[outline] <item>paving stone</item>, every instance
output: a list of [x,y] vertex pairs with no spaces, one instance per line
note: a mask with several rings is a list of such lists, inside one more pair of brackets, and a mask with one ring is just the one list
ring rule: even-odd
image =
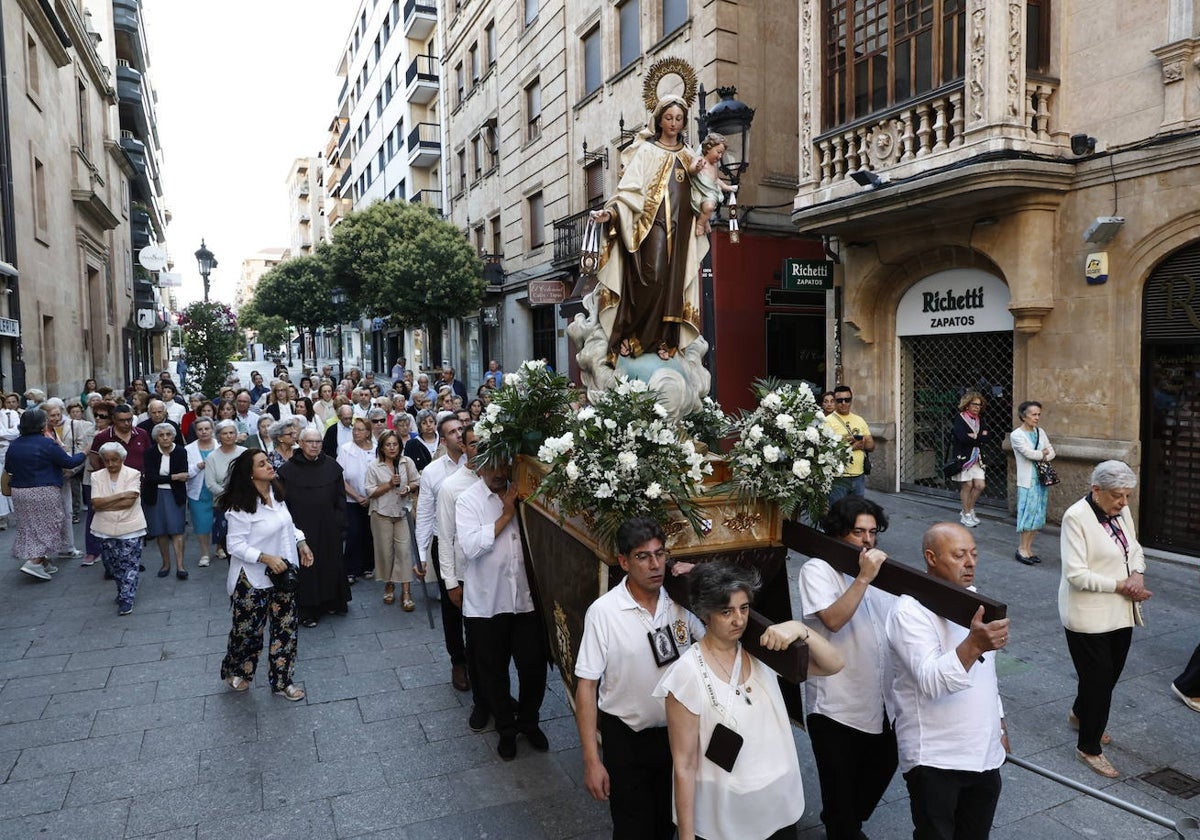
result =
[[49,698],[42,716],[46,718],[57,717],[94,710],[121,709],[154,703],[155,697],[155,686],[151,683],[137,683],[106,688],[56,694]]
[[256,840],[328,840],[336,836],[331,803],[326,799],[319,799],[287,808],[260,811],[250,814],[224,815],[218,818],[203,821],[198,827],[197,840],[229,840],[233,838],[247,837]]
[[162,643],[152,643],[144,645],[122,646],[104,650],[78,652],[71,655],[65,669],[69,671],[91,668],[108,667],[160,661],[164,658]]
[[128,733],[107,737],[73,741],[22,750],[15,766],[9,774],[8,779],[39,778],[61,773],[105,766],[112,764],[136,760],[141,749],[142,733]]
[[379,756],[365,755],[352,758],[303,764],[283,765],[264,769],[262,775],[264,805],[270,808],[294,807],[306,802],[383,787],[387,784]]
[[428,664],[409,666],[397,669],[397,673],[402,686],[407,689],[437,685],[451,682],[450,667],[444,662],[433,662]]
[[7,817],[19,817],[56,811],[62,808],[72,779],[71,773],[42,778],[11,782],[0,786],[0,813]]
[[32,698],[0,701],[0,725],[32,720],[42,716],[50,699],[49,697],[34,697]]
[[76,771],[67,796],[67,805],[72,806],[116,800],[142,794],[165,791],[177,788],[190,788],[199,782],[198,761],[196,753],[192,752],[151,760],[109,764],[101,768]]
[[360,696],[358,702],[362,712],[363,721],[369,723],[382,720],[413,715],[425,715],[430,712],[448,709],[463,709],[458,693],[450,684],[446,684],[406,689],[400,691]]
[[152,729],[144,732],[140,757],[144,759],[166,757],[179,752],[197,751],[223,745],[234,744],[256,740],[257,734],[255,727],[243,728],[233,728],[224,721],[198,721],[173,727],[168,729]]
[[0,726],[0,750],[23,749],[80,740],[88,737],[94,717],[94,713],[83,713],[59,718],[34,720]]
[[165,659],[152,662],[119,666],[112,669],[111,679],[113,684],[145,682],[206,673],[211,673],[206,656],[198,655],[172,659]]
[[387,753],[401,748],[411,743],[423,741],[423,736],[415,717],[411,717],[368,724],[362,723],[347,727],[319,729],[315,733],[319,759],[323,762],[344,759],[371,753]]
[[300,733],[350,729],[360,725],[362,720],[356,700],[350,699],[319,704],[289,703],[271,697],[271,704],[257,707],[257,727],[260,741],[282,740]]
[[285,768],[292,771],[316,765],[319,760],[312,733],[296,732],[283,739],[259,739],[230,744],[222,744],[214,748],[202,750],[200,754],[200,778],[210,778],[231,773],[247,775]]
[[428,663],[431,659],[423,646],[409,646],[368,652],[348,653],[343,657],[348,671],[351,675],[375,671],[387,670]]
[[9,679],[0,690],[0,700],[27,698],[93,689],[104,688],[108,682],[111,672],[107,667],[82,671],[75,671]]
[[219,670],[211,672],[194,674],[166,679],[160,679],[155,683],[142,683],[147,686],[156,686],[155,695],[156,702],[191,697],[197,697],[230,692],[228,685],[219,678]]
[[470,802],[479,807],[524,801],[553,793],[566,793],[574,789],[572,784],[565,778],[551,756],[521,750],[519,745],[516,761],[470,769],[448,776],[445,780],[457,799]]
[[477,838],[521,838],[525,840],[549,840],[556,837],[569,836],[546,833],[536,814],[530,813],[528,803],[522,802],[477,809],[467,807],[450,815],[405,826],[405,837],[414,840],[473,840]]
[[203,714],[203,700],[199,698],[190,698],[182,700],[135,706],[126,708],[103,710],[96,713],[92,734],[100,736],[124,732],[132,732],[169,727],[175,727],[200,719]]
[[[595,801],[581,788],[576,795],[544,796],[522,803],[519,807],[537,822],[546,836],[553,838],[574,838],[594,832],[598,825],[609,826],[610,822],[608,803]],[[607,835],[611,839],[611,827]]]
[[388,788],[384,791],[371,791],[340,796],[333,798],[333,811],[337,837],[351,837],[370,832],[394,832],[397,826],[408,826],[454,813],[463,807],[461,798],[449,790],[443,779],[422,779]]
[[[136,645],[186,640],[213,635],[222,635],[227,637],[230,627],[230,620],[226,619],[223,627],[214,634],[209,632],[208,622],[181,624],[167,624],[164,617],[163,622],[150,626],[137,626],[125,631],[123,642],[128,645]],[[136,608],[133,617],[140,613]]]
[[42,656],[62,653],[69,654],[86,651],[109,649],[121,645],[126,631],[116,628],[90,630],[86,633],[71,634],[65,632],[34,639],[30,642],[28,655]]
[[302,628],[300,640],[298,642],[298,661],[301,663],[310,658],[316,659],[333,656],[342,656],[381,650],[378,640],[375,636],[338,636],[329,631],[311,638],[306,635],[315,631]]
[[136,836],[127,834],[126,837],[132,840],[195,840],[197,833],[197,826],[189,826],[162,832],[157,832]]
[[5,680],[22,677],[59,673],[63,671],[69,658],[67,654],[36,656],[0,661],[0,678]]
[[380,754],[380,762],[388,784],[394,786],[428,777],[456,774],[479,767],[496,765],[501,762],[490,741],[496,737],[472,734],[434,744],[409,744]]
[[260,774],[250,774],[223,774],[201,779],[198,783],[186,789],[169,790],[164,792],[136,793],[129,808],[128,831],[130,835],[197,825],[203,822],[222,819],[233,813],[244,817],[263,809]]
[[[434,613],[437,617],[437,626],[431,630],[426,621],[421,621],[418,626],[388,631],[381,631],[376,634],[377,640],[381,647],[385,649],[410,646],[418,644],[430,644],[444,648],[444,636],[440,626],[440,608],[435,604]],[[423,615],[424,606],[418,602],[417,611]]]
[[24,609],[18,608],[22,605],[17,603],[5,604],[13,609],[5,609],[0,616],[0,629],[10,630],[9,629],[25,627],[38,627],[46,623],[51,614],[50,608],[43,606],[33,609],[31,604]]
[[42,814],[0,820],[0,838],[9,839],[37,837],[58,838],[124,838],[130,800],[120,800],[75,808],[69,808]]
[[369,694],[399,691],[402,686],[395,672],[386,670],[348,676],[312,680],[305,683],[308,703],[322,703],[353,698]]
[[11,751],[0,752],[0,783],[3,783],[8,778],[9,774],[15,765],[20,754],[20,751],[13,750]]
[[349,675],[344,657],[340,655],[332,655],[316,658],[306,658],[297,662],[296,671],[297,675],[302,674],[309,680],[318,679],[330,679]]
[[164,651],[164,658],[181,658],[190,656],[207,655],[216,653],[223,654],[227,651],[228,639],[227,634],[216,636],[197,636],[193,638],[171,640],[162,643]]

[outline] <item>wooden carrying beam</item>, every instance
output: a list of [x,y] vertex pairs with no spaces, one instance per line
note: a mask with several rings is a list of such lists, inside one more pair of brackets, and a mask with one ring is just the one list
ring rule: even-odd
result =
[[[989,622],[1007,617],[1007,608],[1005,604],[917,570],[889,558],[884,563],[871,585],[895,595],[910,595],[932,612],[968,629],[979,606],[984,606],[984,621]],[[859,573],[859,549],[803,524],[786,519],[783,523],[782,541],[788,548],[810,557],[818,557],[840,572],[853,577]]]

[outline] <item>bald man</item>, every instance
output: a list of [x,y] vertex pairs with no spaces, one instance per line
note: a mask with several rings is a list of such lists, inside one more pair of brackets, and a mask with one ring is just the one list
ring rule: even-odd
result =
[[[930,611],[907,594],[898,600],[886,628],[895,663],[894,691],[898,709],[895,727],[899,753],[899,768],[908,786],[915,840],[986,840],[1002,787],[999,769],[1009,748],[995,669],[995,652],[1008,643],[1009,619],[984,623],[981,606],[966,629]],[[972,591],[978,556],[972,532],[958,524],[942,522],[931,526],[924,535],[923,552],[928,574]]]

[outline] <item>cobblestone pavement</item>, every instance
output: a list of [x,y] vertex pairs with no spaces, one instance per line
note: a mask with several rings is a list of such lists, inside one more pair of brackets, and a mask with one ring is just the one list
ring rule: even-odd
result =
[[[506,764],[495,753],[495,733],[468,731],[469,697],[454,690],[439,627],[430,631],[418,586],[416,613],[381,604],[382,585],[356,584],[350,614],[300,631],[298,677],[308,700],[291,704],[269,694],[263,673],[248,693],[232,694],[217,676],[230,622],[223,560],[199,570],[193,541],[188,540],[190,579],[157,578],[158,548],[150,547],[133,615],[119,618],[102,568],[64,561],[52,582],[22,576],[13,560],[0,575],[0,838],[289,838],[602,838],[610,835],[607,807],[592,801],[581,787],[578,738],[558,675],[553,673],[542,715],[552,751],[535,755],[522,742],[517,760]],[[1125,776],[1109,783],[1077,763],[1065,719],[1074,679],[1055,609],[1058,568],[1057,538],[1044,535],[1037,545],[1045,563],[1027,568],[1014,562],[1011,520],[988,519],[976,530],[982,556],[978,578],[981,591],[1010,603],[1012,643],[1001,663],[1001,682],[1016,754],[1166,815],[1200,814],[1200,800],[1171,797],[1135,777],[1166,766],[1200,778],[1200,719],[1170,695],[1168,686],[1199,639],[1196,569],[1152,562],[1146,584],[1157,593],[1147,606],[1148,628],[1137,631],[1110,725],[1115,742],[1106,752]],[[1014,767],[1008,767],[993,838],[1101,838],[1116,840],[1172,836],[1164,830]],[[894,522],[882,545],[900,560],[916,561],[923,527],[951,512],[916,496],[879,496]],[[898,777],[865,831],[876,840],[912,835],[903,783]],[[809,804],[802,825],[804,838],[822,838],[816,777],[806,736],[796,731]],[[13,531],[0,533],[0,553],[10,554]]]

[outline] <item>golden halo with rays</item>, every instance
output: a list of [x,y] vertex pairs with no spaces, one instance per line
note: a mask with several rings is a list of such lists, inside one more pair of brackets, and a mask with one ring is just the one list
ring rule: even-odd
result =
[[683,97],[690,110],[696,99],[698,83],[694,68],[684,59],[676,57],[665,57],[651,65],[644,77],[643,98],[647,111],[653,112],[660,99],[658,87],[663,78],[673,75],[681,78],[683,85]]

